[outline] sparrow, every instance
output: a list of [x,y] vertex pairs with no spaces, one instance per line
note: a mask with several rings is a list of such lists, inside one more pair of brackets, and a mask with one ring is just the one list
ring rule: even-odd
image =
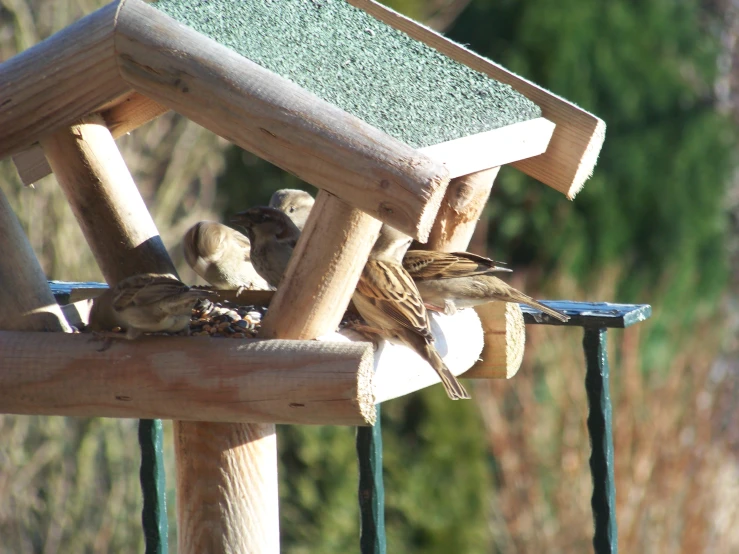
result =
[[358,331],[395,339],[411,348],[430,364],[439,375],[448,396],[452,399],[470,399],[469,394],[449,370],[434,347],[434,339],[430,329],[429,317],[416,285],[400,262],[413,239],[388,226],[384,225],[360,277],[353,299],[355,307],[368,326],[356,326]]
[[255,270],[270,286],[275,287],[279,285],[301,232],[300,230],[287,215],[278,209],[267,207],[254,207],[234,215],[230,222],[244,227],[251,244],[251,260]]
[[241,233],[223,224],[210,221],[202,221],[197,223],[187,231],[184,237],[183,244],[185,258],[189,266],[201,277],[211,285],[219,289],[232,290],[268,290],[272,287],[258,275],[250,260],[251,245],[249,239]]
[[188,330],[193,306],[199,298],[204,298],[214,295],[213,291],[198,289],[192,289],[171,275],[163,274],[146,273],[135,275],[124,279],[94,299],[90,314],[89,329],[109,338],[114,335],[107,333],[115,327],[126,328],[124,338],[135,339],[143,333],[165,332],[174,333]]
[[313,197],[307,192],[296,189],[282,189],[274,192],[269,202],[269,207],[277,209],[288,215],[298,228],[302,231],[313,206],[315,201]]
[[445,253],[429,251],[409,251],[403,261],[403,265],[414,280],[425,305],[429,309],[451,315],[458,309],[484,304],[491,301],[516,302],[523,303],[539,310],[562,322],[568,321],[570,316],[548,307],[497,278],[491,273],[511,270],[496,266],[498,262],[469,253]]
[[472,253],[464,252],[447,253],[430,250],[408,250],[403,259],[403,266],[415,280],[442,279],[453,277],[467,276],[493,272],[512,272],[507,268],[495,264],[504,264]]

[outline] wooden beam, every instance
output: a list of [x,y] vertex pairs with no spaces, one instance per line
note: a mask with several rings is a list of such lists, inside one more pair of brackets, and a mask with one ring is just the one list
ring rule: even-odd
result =
[[0,376],[0,404],[3,413],[88,417],[155,418],[195,421],[351,425],[365,424],[364,412],[374,409],[370,385],[373,373],[373,349],[371,344],[362,342],[338,342],[221,339],[206,337],[143,337],[134,341],[119,339],[107,350],[100,352],[102,342],[92,340],[89,334],[57,334],[40,336],[34,333],[0,332],[0,350],[2,357]]
[[[373,357],[374,346],[353,330],[346,329],[338,333],[328,333],[316,341],[144,336],[132,341],[121,338],[105,350],[88,334],[58,334],[0,331],[0,413],[86,417],[157,418],[190,421],[339,425],[368,425],[375,404],[439,383],[439,378],[422,358],[405,346],[383,341]],[[451,372],[458,376],[474,364],[483,348],[483,331],[479,319],[473,310],[463,310],[453,316],[432,314],[432,327],[438,346]]]
[[119,12],[115,41],[121,75],[137,91],[175,110],[217,134],[319,187],[340,197],[348,203],[416,238],[425,241],[448,183],[448,171],[434,160],[366,123],[189,28],[139,0],[127,0]]
[[3,191],[0,189],[0,258],[0,323],[0,329],[26,331],[71,331],[51,292],[44,273],[28,240]]
[[78,119],[127,94],[132,88],[120,77],[114,47],[114,28],[119,2],[113,2],[0,65],[0,159],[21,152],[48,134],[71,124]]
[[466,251],[472,238],[478,221],[481,216],[489,198],[494,181],[499,171],[499,167],[489,169],[457,178],[451,181],[431,232],[426,247],[431,250],[446,252],[459,252]]
[[[132,91],[119,100],[117,104],[100,113],[114,138],[118,138],[127,134],[150,121],[169,111],[166,107],[142,95]],[[24,185],[31,185],[52,173],[40,144],[36,144],[28,149],[13,156],[13,161],[19,176]]]
[[351,4],[365,11],[374,17],[424,43],[451,58],[512,87],[541,107],[543,117],[557,124],[546,154],[515,162],[514,167],[561,192],[571,199],[579,192],[592,173],[605,137],[605,122],[570,102],[511,72],[499,65],[447,39],[436,32],[372,0],[346,0]]
[[484,334],[484,346],[480,359],[464,376],[469,378],[480,379],[495,379],[499,378],[510,379],[516,374],[521,365],[525,349],[525,325],[521,308],[518,304],[494,301],[474,308],[481,320]]
[[[495,168],[451,180],[427,245],[429,249],[448,252],[466,251],[471,240],[477,223],[483,212],[499,169]],[[511,378],[521,366],[525,343],[525,328],[521,308],[518,304],[494,302],[474,308],[482,323],[484,334],[484,346],[480,360],[463,376],[473,378]]]
[[443,164],[448,170],[451,178],[454,178],[497,167],[542,154],[546,151],[556,125],[545,118],[538,118],[478,134],[419,149],[423,153]]
[[91,115],[81,123],[51,135],[40,141],[46,156],[81,228],[106,280],[111,286],[124,278],[138,273],[151,272],[177,274],[154,223],[117,147],[111,134],[100,115]]

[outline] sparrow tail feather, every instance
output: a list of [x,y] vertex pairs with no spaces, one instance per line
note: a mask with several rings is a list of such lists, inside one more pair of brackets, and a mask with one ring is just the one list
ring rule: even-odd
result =
[[550,316],[562,322],[567,322],[571,318],[562,312],[549,307],[522,293],[520,293],[520,297],[517,297],[516,300],[537,309]]
[[470,399],[471,397],[462,385],[450,371],[444,363],[440,356],[432,344],[427,344],[424,349],[424,356],[438,374],[447,394],[452,400],[463,399]]

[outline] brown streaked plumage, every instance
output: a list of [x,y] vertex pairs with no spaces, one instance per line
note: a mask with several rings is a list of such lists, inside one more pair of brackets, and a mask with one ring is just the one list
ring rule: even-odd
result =
[[122,280],[113,287],[94,299],[90,315],[89,328],[93,331],[109,331],[116,327],[126,328],[125,338],[134,339],[143,333],[164,332],[175,333],[188,330],[193,306],[199,298],[211,296],[214,292],[200,289],[192,289],[171,275],[146,273],[132,276]]
[[496,265],[502,263],[472,253],[464,252],[447,253],[429,250],[409,250],[403,258],[403,266],[416,282],[428,279],[443,279],[452,277],[467,276],[492,272],[510,272],[510,269]]
[[201,277],[211,285],[219,289],[232,290],[269,290],[271,286],[255,271],[250,258],[251,246],[248,238],[241,233],[221,223],[210,221],[201,221],[192,226],[185,234],[183,242],[184,255],[189,266]]
[[286,214],[274,208],[266,207],[255,207],[236,214],[230,222],[244,227],[251,244],[251,261],[258,274],[274,287],[279,285],[301,232],[298,228]]
[[274,192],[268,206],[277,209],[288,215],[298,228],[302,231],[313,206],[315,201],[313,197],[307,192],[296,189],[281,189]]
[[430,364],[439,375],[446,391],[450,399],[463,399],[470,398],[468,393],[446,366],[433,345],[434,339],[431,333],[427,311],[416,286],[402,265],[401,260],[411,242],[410,238],[387,226],[383,226],[381,233],[371,253],[360,278],[353,300],[355,306],[362,317],[368,324],[371,331],[387,338],[394,338],[413,349]]
[[565,322],[569,320],[569,316],[559,311],[548,307],[504,282],[500,279],[490,274],[480,274],[463,277],[417,280],[416,284],[426,306],[431,309],[451,315],[458,309],[476,306],[493,301],[514,302],[523,303],[539,310],[560,321]]

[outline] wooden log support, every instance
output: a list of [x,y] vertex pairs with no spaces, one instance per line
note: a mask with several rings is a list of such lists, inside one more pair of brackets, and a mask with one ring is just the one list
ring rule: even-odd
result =
[[127,0],[118,14],[115,44],[122,77],[139,92],[173,109],[217,134],[317,186],[339,196],[350,204],[420,240],[426,240],[449,179],[447,169],[436,161],[310,93],[290,81],[267,70],[171,18],[140,0]]
[[[336,329],[349,303],[369,253],[377,238],[381,226],[380,222],[325,191],[320,191],[295,250],[282,284],[275,293],[264,321],[261,336],[268,338],[284,338],[305,339],[314,338]],[[291,282],[294,286],[284,286]]]
[[[490,195],[494,180],[500,168],[494,168],[451,180],[431,233],[427,247],[434,250],[451,252],[466,250],[472,238],[475,228]],[[525,327],[520,305],[511,303],[492,302],[475,308],[482,323],[484,334],[484,347],[481,358],[464,376],[471,378],[510,378],[519,370],[522,361],[525,343]]]
[[[130,92],[113,106],[100,112],[113,138],[118,138],[129,133],[137,128],[169,111],[166,107],[136,92]],[[24,185],[30,185],[52,173],[41,146],[36,144],[30,148],[12,157],[19,176]]]
[[366,423],[362,411],[374,410],[371,386],[374,359],[372,345],[364,342],[275,341],[223,339],[204,337],[144,337],[131,342],[122,338],[101,353],[101,342],[86,334],[57,334],[40,337],[36,333],[0,332],[0,348],[4,370],[0,374],[0,405],[3,413],[88,417],[157,418],[196,421],[357,425]]
[[107,282],[112,286],[126,277],[142,272],[176,273],[173,265],[154,223],[107,126],[100,115],[91,115],[78,124],[53,134],[40,141],[46,156],[81,228]]
[[516,168],[564,194],[571,200],[578,193],[592,173],[605,137],[605,122],[568,101],[509,71],[503,67],[447,39],[438,33],[372,0],[346,0],[351,4],[365,11],[374,17],[424,43],[453,59],[512,87],[541,107],[543,117],[557,125],[545,154],[513,163]]
[[[101,353],[101,343],[87,334],[51,334],[0,332],[0,351],[3,370],[0,374],[0,413],[88,417],[160,418],[173,420],[251,423],[309,424],[362,426],[371,421],[375,403],[402,396],[439,382],[438,377],[419,356],[404,346],[384,341],[374,355],[372,344],[352,330],[325,334],[319,341],[232,339],[204,337],[143,337],[131,342],[122,338]],[[437,338],[437,346],[453,374],[459,375],[475,362],[482,347],[482,328],[474,311],[464,310],[454,316],[432,316],[432,328]]]
[[480,359],[463,377],[481,379],[500,378],[509,379],[516,374],[521,365],[525,348],[525,326],[521,306],[515,303],[491,302],[474,308],[482,323],[484,335],[484,346]]
[[122,98],[132,89],[120,76],[114,49],[114,28],[118,2],[113,2],[0,65],[0,159],[21,152],[46,135],[70,124],[80,118]]
[[44,273],[28,240],[3,191],[0,192],[0,272],[0,329],[24,331],[71,331],[50,289]]

